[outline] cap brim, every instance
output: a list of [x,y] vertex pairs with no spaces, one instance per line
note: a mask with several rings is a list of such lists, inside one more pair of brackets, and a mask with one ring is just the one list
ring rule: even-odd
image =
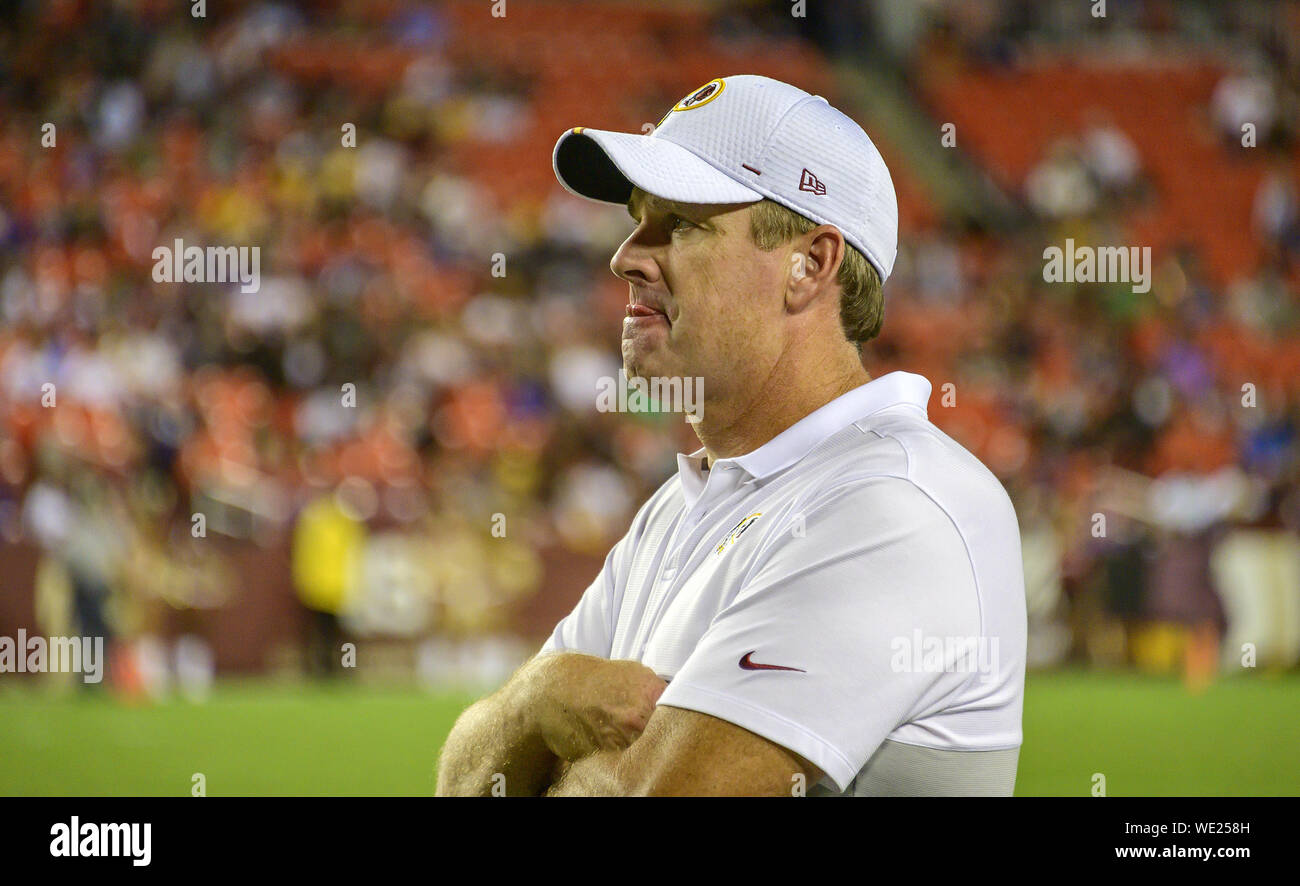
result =
[[626,204],[634,186],[663,199],[696,204],[722,204],[754,202],[763,199],[764,195],[736,181],[690,151],[666,139],[637,134],[579,128],[566,132],[556,143],[553,154],[553,167],[560,183],[570,192],[589,199],[614,204]]

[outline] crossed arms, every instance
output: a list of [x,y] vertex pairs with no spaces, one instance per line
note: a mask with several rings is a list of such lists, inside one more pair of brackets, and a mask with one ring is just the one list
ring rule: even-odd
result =
[[572,651],[538,656],[522,667],[501,689],[471,706],[461,715],[443,747],[437,779],[438,796],[487,796],[497,787],[514,796],[705,795],[791,796],[802,775],[804,785],[815,784],[823,775],[815,766],[783,747],[724,720],[690,710],[656,704],[666,684],[649,669],[634,661],[613,661]]

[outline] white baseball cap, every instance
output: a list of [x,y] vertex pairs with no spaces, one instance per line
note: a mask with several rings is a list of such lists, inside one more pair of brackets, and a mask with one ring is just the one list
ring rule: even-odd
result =
[[756,75],[736,75],[711,80],[678,102],[648,135],[576,127],[560,136],[553,151],[553,166],[560,183],[573,194],[601,202],[626,205],[634,186],[663,199],[700,204],[744,203],[769,198],[820,224],[834,225],[872,264],[884,282],[892,270],[897,251],[898,208],[893,182],[881,155],[860,126],[825,100],[780,81]]

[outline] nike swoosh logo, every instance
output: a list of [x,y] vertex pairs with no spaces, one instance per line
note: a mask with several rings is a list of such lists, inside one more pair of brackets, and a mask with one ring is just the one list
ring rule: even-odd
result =
[[739,666],[743,669],[750,670],[769,670],[792,671],[807,673],[804,669],[769,664],[757,663],[750,660],[755,651],[751,651],[742,657],[739,662]]

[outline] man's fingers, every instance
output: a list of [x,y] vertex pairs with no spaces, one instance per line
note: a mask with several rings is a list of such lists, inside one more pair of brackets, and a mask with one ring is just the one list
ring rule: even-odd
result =
[[655,675],[654,680],[649,689],[650,701],[651,706],[655,705],[660,697],[667,688],[667,683]]
[[[638,662],[629,660],[610,661],[581,656],[559,663],[569,667],[586,669],[580,673],[560,678],[553,677],[552,715],[548,720],[548,743],[556,754],[564,759],[575,760],[601,750],[623,750],[630,746],[643,732],[667,684],[650,669]],[[554,674],[564,674],[564,670],[554,670]]]

